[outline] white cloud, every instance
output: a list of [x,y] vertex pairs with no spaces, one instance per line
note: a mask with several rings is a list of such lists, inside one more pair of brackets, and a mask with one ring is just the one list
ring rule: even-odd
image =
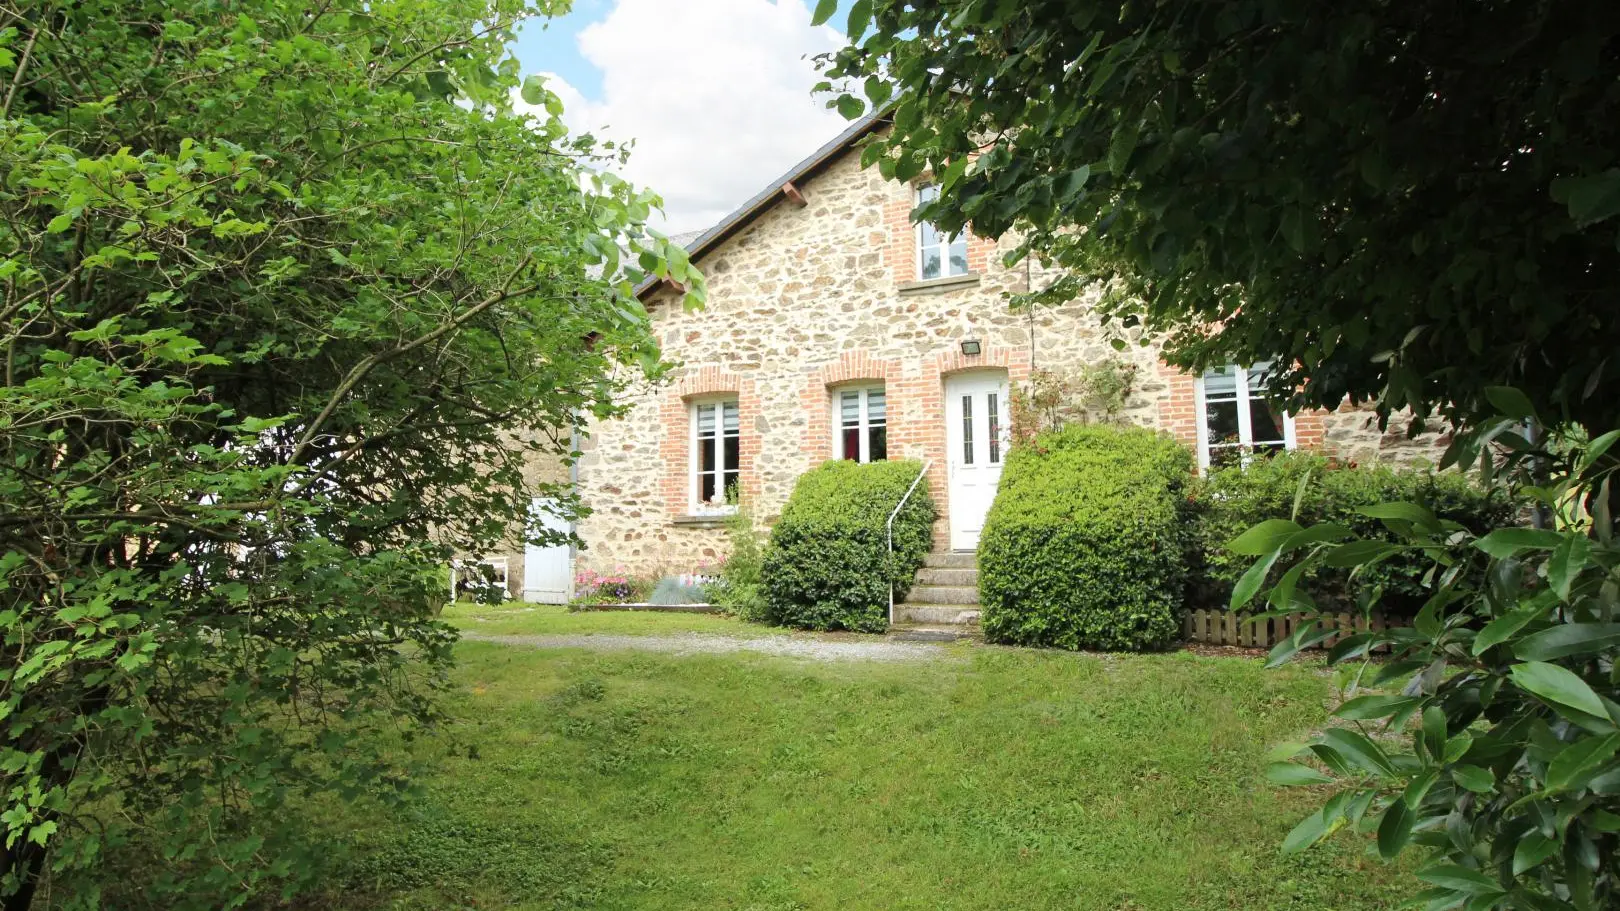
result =
[[581,54],[602,72],[602,98],[586,99],[572,86],[553,76],[548,85],[565,103],[565,120],[574,132],[589,130],[604,138],[637,140],[630,161],[621,176],[661,194],[666,204],[666,228],[675,232],[709,227],[843,129],[848,124],[809,92],[820,79],[810,58],[844,43],[840,32],[812,25],[804,0],[618,0],[607,18],[584,29],[578,37]]

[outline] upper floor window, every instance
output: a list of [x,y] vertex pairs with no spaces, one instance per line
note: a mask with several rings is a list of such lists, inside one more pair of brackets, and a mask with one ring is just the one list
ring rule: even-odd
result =
[[835,457],[862,462],[882,461],[887,458],[886,388],[879,386],[840,389],[835,392]]
[[[946,237],[931,223],[925,221],[918,224],[918,277],[924,280],[968,274],[966,237]],[[920,207],[939,198],[939,187],[930,185],[917,189],[917,203]]]
[[1269,362],[1245,367],[1233,365],[1208,370],[1198,381],[1200,419],[1198,430],[1199,463],[1201,467],[1247,464],[1255,456],[1296,448],[1293,418],[1264,395]]
[[694,512],[715,511],[737,503],[740,492],[740,466],[741,456],[739,411],[737,398],[693,402],[690,408],[692,450],[691,455],[690,484]]

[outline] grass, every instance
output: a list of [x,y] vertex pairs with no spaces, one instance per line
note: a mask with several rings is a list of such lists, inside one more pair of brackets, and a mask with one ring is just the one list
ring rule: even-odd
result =
[[[744,655],[690,657],[534,649],[465,641],[450,731],[416,752],[430,766],[423,799],[407,812],[344,810],[327,823],[355,848],[310,907],[417,909],[1043,909],[1391,909],[1414,890],[1405,871],[1366,858],[1364,844],[1346,835],[1300,858],[1283,858],[1276,845],[1311,806],[1314,795],[1276,790],[1260,776],[1265,751],[1322,723],[1330,683],[1318,669],[1263,671],[1258,661],[1177,654],[1119,657],[956,647],[935,663],[820,663]],[[451,619],[466,628],[524,632],[736,631],[732,621],[709,617],[456,608]]]
[[656,611],[571,611],[565,607],[513,602],[497,606],[459,603],[447,605],[442,619],[465,632],[487,635],[667,635],[703,633],[755,636],[787,633],[776,628],[747,624],[723,615]]

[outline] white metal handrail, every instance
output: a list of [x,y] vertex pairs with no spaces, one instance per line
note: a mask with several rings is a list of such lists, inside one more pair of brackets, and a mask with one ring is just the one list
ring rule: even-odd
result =
[[[893,546],[893,523],[915,489],[931,467],[932,459],[925,461],[921,470],[897,505],[891,513],[886,524],[888,560],[892,564]],[[891,574],[889,581],[888,616],[888,622],[892,626],[894,622],[894,582]]]

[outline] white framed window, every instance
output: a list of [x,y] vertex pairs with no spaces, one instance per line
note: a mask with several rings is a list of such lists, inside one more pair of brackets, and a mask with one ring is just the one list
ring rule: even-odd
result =
[[1235,464],[1246,465],[1257,455],[1263,456],[1279,451],[1295,449],[1294,419],[1264,395],[1269,362],[1246,366],[1230,365],[1206,371],[1197,381],[1198,451],[1200,469]]
[[861,462],[884,461],[887,456],[887,408],[885,386],[871,386],[838,388],[833,392],[834,420],[834,457]]
[[[944,235],[931,223],[924,221],[917,224],[917,276],[923,280],[965,275],[968,271],[966,238],[962,236],[949,237]],[[934,201],[939,197],[939,187],[932,185],[920,187],[917,191],[916,199],[918,206]]]
[[740,465],[741,459],[739,411],[737,398],[699,400],[690,404],[690,494],[694,514],[732,511],[735,507],[740,493]]

